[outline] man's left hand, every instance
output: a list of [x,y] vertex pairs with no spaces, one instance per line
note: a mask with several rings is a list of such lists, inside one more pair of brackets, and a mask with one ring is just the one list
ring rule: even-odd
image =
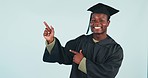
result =
[[73,58],[73,62],[77,64],[81,64],[80,63],[84,56],[83,57],[82,50],[79,51],[81,52],[77,52],[73,50],[68,50],[71,52],[74,54],[75,54]]

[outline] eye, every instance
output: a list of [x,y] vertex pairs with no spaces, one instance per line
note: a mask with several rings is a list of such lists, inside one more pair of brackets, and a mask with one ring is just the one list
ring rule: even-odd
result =
[[103,18],[98,20],[100,21],[99,22],[103,23],[108,21],[106,20],[108,19]]
[[93,19],[92,18],[91,23],[95,23],[97,21]]
[[100,20],[98,21],[102,23],[106,21],[102,19],[100,19]]

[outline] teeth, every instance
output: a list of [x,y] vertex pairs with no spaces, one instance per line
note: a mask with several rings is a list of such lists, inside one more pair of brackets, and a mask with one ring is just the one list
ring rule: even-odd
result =
[[93,27],[96,29],[100,29],[102,27]]

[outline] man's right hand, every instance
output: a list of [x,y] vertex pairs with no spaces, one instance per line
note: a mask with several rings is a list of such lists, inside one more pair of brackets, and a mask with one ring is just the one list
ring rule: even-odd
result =
[[44,20],[43,24],[44,23],[46,27],[43,34],[44,38],[46,39],[49,44],[54,41],[54,29],[51,25],[49,28],[49,26]]

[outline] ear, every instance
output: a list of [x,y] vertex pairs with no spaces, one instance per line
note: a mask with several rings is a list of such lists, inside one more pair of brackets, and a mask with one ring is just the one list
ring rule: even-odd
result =
[[108,20],[107,23],[107,28],[109,26],[110,22],[110,20]]

